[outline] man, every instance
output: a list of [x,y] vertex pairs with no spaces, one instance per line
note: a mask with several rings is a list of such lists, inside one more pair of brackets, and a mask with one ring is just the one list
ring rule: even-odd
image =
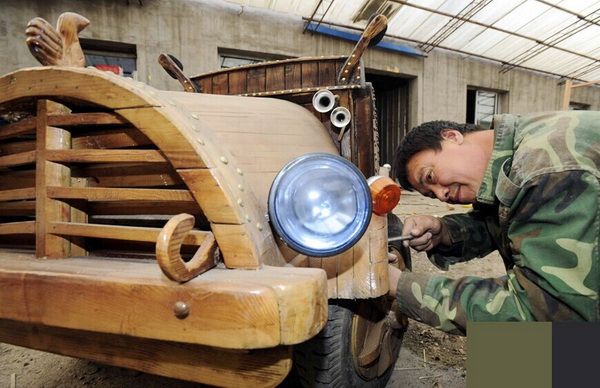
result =
[[400,271],[390,266],[390,293],[395,293],[401,312],[409,317],[429,324],[447,332],[465,334],[467,321],[533,321],[574,320],[599,321],[600,267],[598,245],[600,230],[600,112],[580,112],[549,113],[527,116],[503,115],[495,117],[492,130],[484,130],[473,126],[441,121],[425,123],[411,130],[397,148],[394,163],[394,171],[402,187],[450,203],[473,204],[473,211],[466,214],[451,215],[440,218],[425,216],[407,217],[402,233],[414,236],[404,244],[427,254],[430,260],[439,268],[447,269],[448,265],[486,255],[497,249],[503,258],[508,275],[498,278],[463,277],[459,279]]

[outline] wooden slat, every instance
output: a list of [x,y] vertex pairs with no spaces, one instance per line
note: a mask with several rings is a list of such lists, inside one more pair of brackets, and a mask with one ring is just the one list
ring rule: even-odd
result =
[[7,201],[22,200],[31,199],[35,198],[36,194],[36,190],[35,186],[30,188],[26,188],[7,190],[0,191],[0,201]]
[[84,149],[76,150],[55,150],[46,152],[46,158],[50,161],[67,163],[72,162],[99,163],[111,163],[115,162],[134,163],[163,163],[168,162],[161,152],[154,150],[106,150]]
[[[151,340],[137,337],[107,334],[56,328],[43,325],[26,325],[20,322],[0,319],[0,341],[20,346],[89,360],[103,364],[136,370],[150,374],[217,386],[241,387],[245,386],[266,387],[277,387],[287,375],[292,365],[292,351],[290,346],[286,346],[248,351],[227,351],[217,348],[166,341]],[[191,385],[177,382],[177,385]]]
[[285,74],[285,89],[294,89],[302,87],[302,65],[299,63],[294,63],[292,64],[286,64],[284,72]]
[[336,77],[335,62],[331,61],[326,62],[318,62],[319,70],[318,72],[319,80],[318,84],[321,86],[336,85]]
[[72,149],[98,149],[115,148],[136,147],[140,146],[151,145],[152,143],[148,138],[135,128],[121,128],[109,130],[96,131],[89,135],[76,137],[72,137]]
[[241,94],[247,92],[247,82],[246,75],[247,75],[246,71],[234,71],[229,74],[229,94]]
[[276,66],[266,67],[266,90],[269,91],[281,90],[285,89],[285,80],[284,65],[280,65]]
[[0,167],[10,167],[30,164],[35,162],[36,158],[36,150],[30,151],[4,156],[0,156]]
[[200,207],[196,201],[184,201],[178,202],[154,200],[152,201],[128,201],[120,202],[116,201],[106,202],[92,202],[88,204],[88,208],[89,214],[100,215],[139,215],[143,214],[172,215],[183,213],[195,215],[201,213]]
[[[161,228],[140,227],[107,225],[101,224],[77,223],[58,222],[49,224],[49,232],[58,235],[74,236],[122,240],[129,241],[156,242]],[[196,230],[192,230],[184,237],[183,244],[199,246],[210,232]]]
[[31,133],[35,133],[36,123],[35,117],[27,118],[17,122],[5,125],[0,127],[0,140],[11,138],[19,135]]
[[25,140],[23,141],[17,141],[2,143],[0,143],[0,156],[3,156],[18,153],[35,150],[35,140]]
[[261,68],[254,68],[248,70],[247,79],[247,88],[249,93],[258,92],[264,92],[266,84],[266,78],[265,67]]
[[7,216],[30,216],[35,215],[35,201],[13,201],[11,202],[0,202],[0,215]]
[[228,94],[229,92],[228,78],[229,78],[227,73],[223,73],[225,74],[220,74],[213,77],[212,80],[212,93],[217,94]]
[[164,186],[183,185],[181,178],[168,164],[162,164],[106,164],[91,165],[74,169],[73,176],[82,177],[88,177],[93,181],[93,186],[114,187],[157,187]]
[[128,121],[124,119],[120,116],[114,113],[96,112],[91,113],[80,113],[61,115],[52,115],[48,116],[48,125],[53,126],[67,127],[74,126],[92,125],[96,126],[103,125],[111,125],[128,124]]
[[6,190],[27,188],[35,186],[35,166],[31,165],[32,169],[28,170],[8,170],[0,171],[0,190]]
[[201,92],[203,93],[212,94],[212,77],[204,77],[206,78],[202,78],[199,82],[199,84],[201,88]]
[[318,67],[318,62],[307,62],[302,64],[302,87],[311,87],[318,86],[319,82]]
[[0,223],[0,235],[28,234],[35,234],[35,221],[21,221],[23,222]]
[[47,191],[49,198],[62,199],[81,199],[91,201],[125,201],[148,200],[187,202],[193,201],[193,197],[188,190],[149,189],[134,189],[112,188],[104,188],[90,187],[84,188],[62,187],[48,187]]

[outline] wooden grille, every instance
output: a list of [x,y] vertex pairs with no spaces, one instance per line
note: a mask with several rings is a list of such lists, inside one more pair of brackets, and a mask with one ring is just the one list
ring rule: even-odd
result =
[[34,116],[0,126],[0,247],[5,248],[35,250],[36,256],[52,258],[91,255],[139,257],[154,257],[154,244],[159,231],[171,216],[185,212],[195,216],[197,229],[186,237],[184,244],[191,246],[199,245],[209,229],[208,223],[186,186],[160,150],[142,133],[119,115],[111,111],[71,111],[66,107],[48,100],[38,100]]

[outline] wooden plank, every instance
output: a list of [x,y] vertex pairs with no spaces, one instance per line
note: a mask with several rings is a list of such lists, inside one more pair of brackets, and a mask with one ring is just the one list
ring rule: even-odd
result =
[[[48,125],[62,127],[82,126],[89,125],[97,126],[104,125],[119,125],[128,124],[128,121],[117,114],[104,112],[93,112],[89,113],[76,113],[61,115],[48,115]],[[76,128],[70,128],[70,130],[74,130]]]
[[137,370],[146,373],[199,383],[235,387],[251,386],[262,387],[271,387],[278,386],[288,374],[292,364],[292,347],[286,346],[249,351],[224,351],[218,348],[164,341],[151,340],[132,336],[124,336],[56,328],[42,325],[26,325],[14,321],[0,320],[0,341],[20,346],[89,360],[99,363]]
[[228,73],[222,73],[224,74],[215,75],[212,79],[212,93],[215,94],[228,94],[229,92],[229,80]]
[[271,66],[266,68],[266,90],[268,91],[285,90],[285,69],[284,65],[277,65],[275,66]]
[[4,216],[35,216],[35,201],[13,201],[11,202],[0,202],[0,214]]
[[113,187],[164,187],[184,184],[180,176],[168,164],[103,164],[91,165],[73,169],[72,175],[79,177],[88,177],[94,182],[94,186]]
[[28,188],[33,188],[35,185],[35,167],[36,166],[32,165],[32,169],[28,170],[8,170],[0,171],[0,190],[6,190]]
[[243,225],[211,224],[211,229],[214,234],[224,258],[225,265],[229,268],[259,268],[261,264],[261,254],[258,250],[258,247],[246,230]]
[[198,81],[202,93],[211,94],[212,94],[212,77],[205,77]]
[[285,74],[285,89],[297,89],[302,87],[302,65],[299,63],[295,63],[293,64],[286,64],[284,72]]
[[16,141],[10,142],[0,143],[0,155],[7,155],[19,153],[29,151],[35,150],[35,140],[26,140],[22,141]]
[[334,61],[328,61],[326,62],[319,62],[318,65],[319,66],[318,73],[319,78],[318,85],[321,86],[332,86],[337,84],[336,79],[336,66]]
[[247,72],[245,71],[233,71],[229,73],[229,94],[242,94],[247,92],[247,78],[246,80]]
[[[100,215],[138,215],[145,214],[168,215],[173,215],[183,213],[195,215],[201,214],[201,210],[197,202],[193,200],[189,201],[184,201],[178,202],[154,200],[152,201],[126,201],[120,202],[116,201],[106,202],[92,202],[88,204],[88,210],[89,214]],[[2,204],[0,204],[0,209],[2,209]]]
[[47,116],[49,111],[60,111],[61,106],[48,100],[38,100],[37,107],[36,148],[38,155],[36,167],[36,257],[57,258],[67,257],[70,252],[70,242],[62,237],[52,235],[48,233],[47,229],[50,222],[57,222],[68,221],[70,217],[70,209],[68,205],[59,201],[50,198],[46,190],[48,186],[70,186],[71,180],[69,168],[46,160],[46,151],[51,150],[70,148],[70,133],[62,129],[47,126]]
[[[131,109],[120,110],[117,112],[127,119],[156,145],[169,161],[176,168],[200,168],[207,167],[205,162],[190,143],[191,139],[186,136],[186,129],[198,124],[192,123],[182,118],[180,114],[174,114],[173,110],[165,108],[135,108]],[[180,93],[177,95],[186,94],[181,99],[188,100],[199,101],[199,97],[207,97],[200,94],[192,93]],[[175,99],[169,96],[170,101]]]
[[8,124],[0,127],[0,140],[2,140],[25,134],[30,134],[35,132],[36,124],[35,116],[31,118],[27,118],[14,123]]
[[157,105],[158,101],[151,96],[147,91],[153,88],[116,75],[111,73],[88,68],[60,67],[40,67],[23,69],[0,77],[0,90],[4,90],[0,98],[0,104],[5,102],[28,97],[51,96],[60,96],[64,98],[70,98],[113,109],[120,108],[150,106]]
[[[49,224],[49,233],[60,235],[110,239],[130,241],[155,242],[162,228],[122,226],[82,223],[57,222]],[[190,245],[199,246],[210,232],[196,230],[192,230],[184,237],[183,244]]]
[[188,190],[150,189],[134,189],[112,188],[105,188],[89,187],[85,188],[63,187],[55,187],[47,187],[48,197],[56,199],[82,199],[90,201],[122,201],[153,200],[164,201],[187,202],[193,201],[193,197]]
[[247,75],[247,92],[252,93],[265,92],[266,84],[266,74],[264,66],[263,68],[257,68],[249,69]]
[[195,199],[199,203],[202,210],[207,217],[209,221],[217,223],[240,224],[244,223],[243,217],[236,203],[233,195],[228,193],[226,188],[218,175],[218,172],[213,169],[191,169],[187,170],[178,170],[178,173],[189,188]]
[[362,89],[358,95],[354,95],[354,105],[352,122],[350,125],[354,125],[352,136],[353,158],[353,162],[365,176],[371,176],[375,174],[373,141],[374,137],[373,130],[373,103],[369,89]]
[[[0,268],[0,298],[3,302],[0,306],[0,318],[58,327],[212,346],[224,348],[260,348],[280,345],[281,336],[280,319],[277,295],[272,288],[253,280],[257,271],[241,280],[233,282],[227,279],[224,269],[212,275],[212,270],[188,282],[185,286],[166,280],[156,262],[148,261],[138,262],[84,258],[69,258],[47,265],[45,261],[26,259],[9,261],[3,251]],[[184,319],[177,319],[173,313],[174,305],[178,301],[188,304],[191,313]],[[298,282],[296,291],[303,293],[298,287],[307,285]],[[314,324],[306,319],[307,324]]]
[[99,149],[114,148],[137,147],[141,146],[152,145],[152,142],[138,130],[134,128],[118,128],[120,129],[115,129],[96,131],[89,135],[74,137],[72,137],[72,149]]
[[55,162],[68,163],[76,162],[77,163],[112,163],[116,162],[133,163],[164,163],[168,161],[160,151],[152,150],[107,150],[85,149],[69,150],[55,150],[46,152],[46,156],[47,160]]
[[[323,272],[316,269],[266,266],[254,271],[215,268],[190,281],[183,286],[165,279],[156,263],[151,261],[109,260],[94,257],[47,261],[33,259],[32,255],[0,251],[0,299],[7,302],[0,305],[0,318],[85,330],[103,332],[237,349],[250,349],[300,343],[316,335],[327,321],[327,297],[325,293],[325,277]],[[172,307],[177,300],[189,304],[189,315],[184,319],[176,319]]]
[[36,150],[32,151],[28,151],[10,155],[4,156],[0,156],[0,167],[11,167],[25,165],[33,163],[36,161]]
[[23,221],[21,222],[0,223],[0,235],[5,235],[26,234],[35,234],[35,221]]
[[319,85],[318,62],[307,62],[302,64],[302,69],[301,67],[302,75],[302,87],[314,87]]
[[31,188],[26,188],[7,190],[0,191],[0,201],[10,201],[19,200],[34,199],[36,196],[36,187],[29,187]]

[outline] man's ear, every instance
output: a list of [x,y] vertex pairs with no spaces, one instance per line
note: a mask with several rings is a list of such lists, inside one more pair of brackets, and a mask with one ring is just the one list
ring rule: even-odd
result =
[[441,136],[443,140],[447,140],[451,142],[455,143],[459,145],[463,143],[464,139],[464,136],[460,131],[452,129],[445,129],[441,131]]

